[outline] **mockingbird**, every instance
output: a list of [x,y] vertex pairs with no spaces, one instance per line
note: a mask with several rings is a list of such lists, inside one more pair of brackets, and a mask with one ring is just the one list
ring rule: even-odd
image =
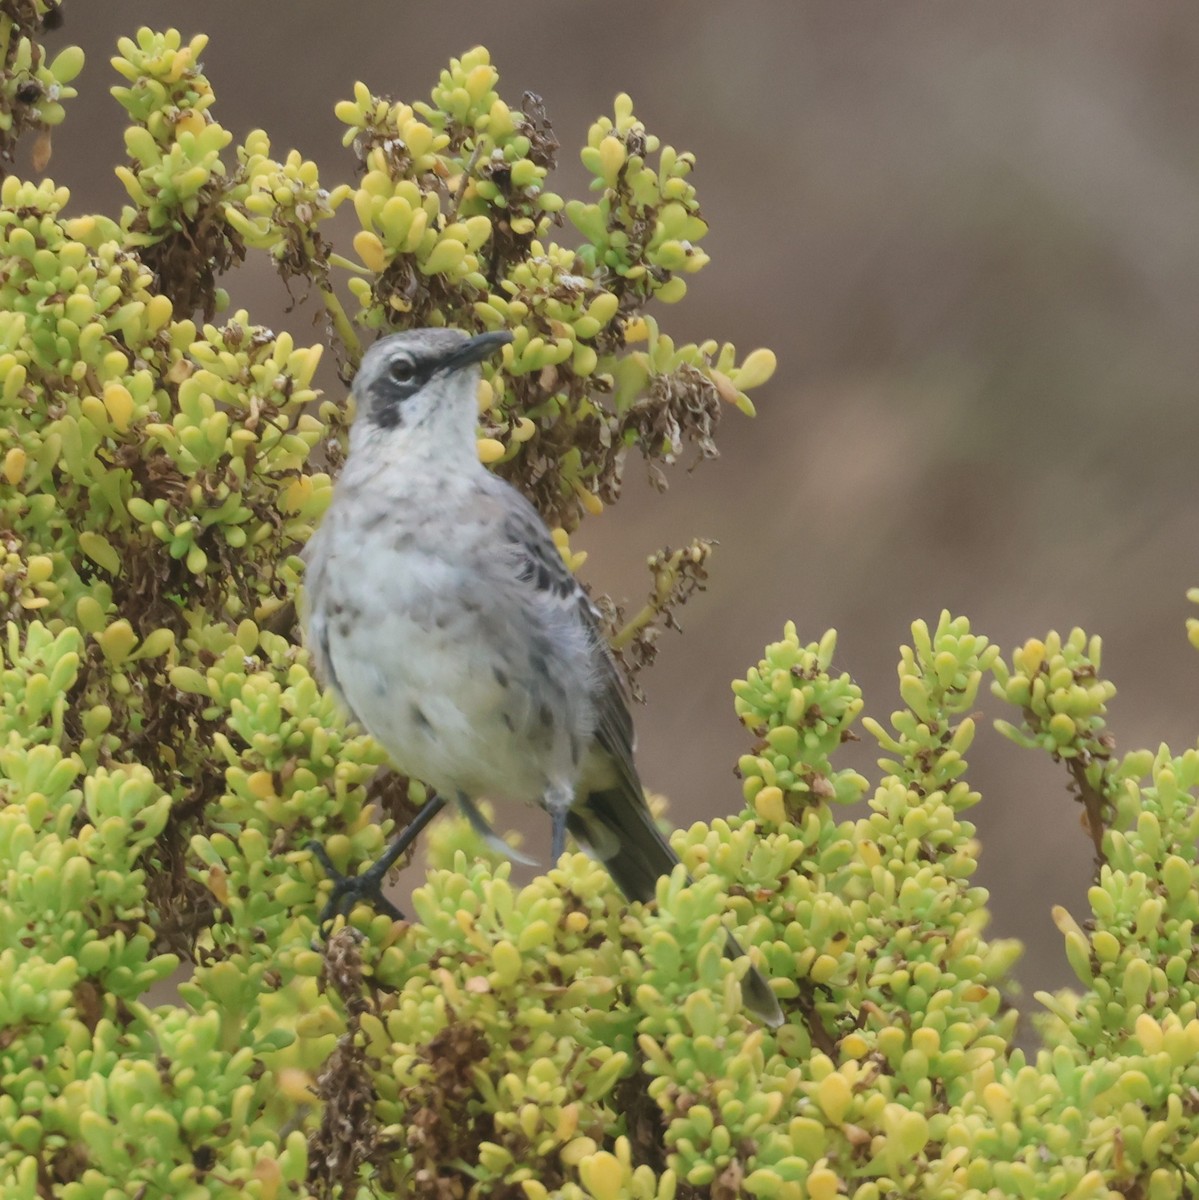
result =
[[[450,797],[486,839],[512,854],[475,806],[479,797],[538,804],[551,815],[553,860],[557,863],[569,832],[603,863],[628,899],[652,900],[657,881],[679,862],[651,815],[633,762],[633,726],[618,670],[598,626],[596,609],[564,563],[542,519],[525,497],[480,464],[476,449],[478,364],[512,338],[507,331],[470,336],[454,329],[423,329],[386,336],[366,351],[352,388],[357,406],[346,460],[326,516],[306,549],[306,637],[320,677],[335,690],[351,714],[385,748],[396,768],[434,788],[435,795],[377,863],[355,878],[338,877],[325,855],[320,856],[336,885],[330,913],[361,897],[377,901],[386,871]],[[767,1025],[778,1026],[784,1018],[768,984],[752,965],[741,982],[746,1007]],[[734,959],[744,953],[730,935],[725,953]]]

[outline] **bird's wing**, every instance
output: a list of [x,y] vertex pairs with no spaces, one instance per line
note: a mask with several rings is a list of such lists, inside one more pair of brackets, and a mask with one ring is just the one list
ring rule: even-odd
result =
[[624,781],[640,796],[641,787],[634,765],[634,729],[622,678],[601,628],[599,612],[564,561],[538,512],[522,495],[492,475],[494,482],[511,494],[502,498],[501,536],[515,562],[520,583],[537,591],[541,603],[555,605],[567,619],[573,619],[586,637],[592,649],[592,700],[597,717],[596,740],[612,761]]

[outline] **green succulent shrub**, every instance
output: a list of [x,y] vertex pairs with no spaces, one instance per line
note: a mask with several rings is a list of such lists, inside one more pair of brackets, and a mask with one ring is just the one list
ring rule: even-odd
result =
[[[1199,965],[1195,961],[1198,751],[1115,753],[1097,638],[1031,640],[1006,660],[961,617],[917,624],[899,663],[901,707],[888,726],[862,721],[883,752],[877,783],[835,763],[863,708],[857,685],[832,669],[835,634],[806,645],[791,626],[733,691],[747,737],[739,812],[674,835],[684,870],[661,881],[656,906],[625,906],[601,866],[574,854],[521,889],[461,822],[443,821],[429,839],[430,870],[407,923],[358,910],[324,942],[315,924],[326,882],[306,843],[316,837],[352,871],[424,800],[421,784],[386,775],[381,752],[317,687],[295,629],[300,549],[327,502],[350,414],[312,385],[321,350],[259,326],[229,299],[243,257],[269,254],[285,283],[324,304],[332,348],[348,376],[367,333],[418,324],[511,329],[516,339],[480,387],[480,456],[531,495],[573,567],[570,532],[617,497],[628,452],[637,450],[657,477],[689,444],[706,457],[724,404],[746,412],[775,360],[711,341],[676,346],[656,317],[706,262],[690,156],[658,143],[621,95],[581,150],[593,194],[568,200],[549,190],[559,144],[537,97],[510,107],[484,49],[451,61],[425,102],[401,104],[359,85],[339,106],[352,181],[324,187],[312,162],[253,131],[240,145],[218,124],[200,58],[205,39],[143,30],[118,42],[116,99],[128,113],[120,216],[74,213],[67,189],[7,174],[0,186],[0,597],[6,628],[0,650],[0,1195],[9,1198],[408,1196],[586,1197],[1137,1198],[1161,1200],[1199,1187]],[[1015,711],[1003,732],[1064,764],[1098,856],[1088,915],[1056,914],[1079,989],[1041,998],[1041,1049],[1018,1050],[1008,974],[1019,947],[988,939],[966,771],[983,682]],[[42,167],[83,59],[74,47],[49,60],[40,40],[55,7],[33,0],[1,6],[0,159],[32,130]],[[709,544],[652,555],[649,599],[631,618],[609,603],[612,639],[632,678],[676,606],[704,582]],[[722,944],[727,922],[771,977],[789,1021],[773,1033],[747,1019]],[[328,223],[343,208],[357,230],[339,253]]]

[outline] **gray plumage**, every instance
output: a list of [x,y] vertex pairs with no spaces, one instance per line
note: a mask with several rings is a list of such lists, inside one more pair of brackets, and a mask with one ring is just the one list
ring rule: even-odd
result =
[[[425,329],[387,336],[366,351],[352,389],[358,406],[348,455],[324,520],[308,546],[306,635],[320,676],[387,751],[398,770],[457,800],[476,828],[501,845],[474,805],[479,798],[541,805],[553,821],[555,859],[562,850],[567,829],[604,864],[629,899],[650,900],[658,879],[678,862],[648,810],[634,764],[632,723],[620,678],[591,602],[564,563],[542,519],[525,497],[482,466],[476,452],[478,363],[511,338],[505,333],[469,337],[456,329]],[[782,1021],[775,997],[753,967],[742,982],[747,1006],[771,1026]],[[742,953],[730,938],[729,954]]]

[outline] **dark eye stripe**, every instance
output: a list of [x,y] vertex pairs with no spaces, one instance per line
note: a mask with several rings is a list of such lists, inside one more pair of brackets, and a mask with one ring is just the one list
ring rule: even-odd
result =
[[411,363],[412,372],[410,376],[402,381],[396,380],[389,375],[389,381],[396,390],[403,389],[405,396],[421,388],[428,382],[437,367],[437,361],[416,360]]
[[417,360],[413,363],[414,373],[410,379],[400,382],[391,377],[390,371],[375,384],[374,393],[377,399],[371,406],[371,419],[381,429],[394,429],[401,423],[403,404],[424,387],[435,371],[438,364],[436,360]]

